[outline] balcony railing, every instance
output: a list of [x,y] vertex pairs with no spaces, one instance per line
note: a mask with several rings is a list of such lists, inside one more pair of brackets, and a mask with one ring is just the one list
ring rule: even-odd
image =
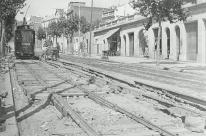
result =
[[122,24],[132,22],[130,21],[140,20],[144,18],[143,16],[142,18],[142,16],[138,14],[136,14],[132,15],[123,17],[121,17],[115,20],[111,20],[110,22],[107,22],[103,24],[100,24],[99,27],[98,27],[94,30],[99,30],[108,28],[113,26],[117,26]]

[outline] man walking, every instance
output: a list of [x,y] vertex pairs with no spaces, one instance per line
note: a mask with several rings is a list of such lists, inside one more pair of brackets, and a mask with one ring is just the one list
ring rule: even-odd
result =
[[57,43],[57,48],[56,46],[57,50],[57,58],[60,58],[59,53],[60,50],[60,46],[58,42]]

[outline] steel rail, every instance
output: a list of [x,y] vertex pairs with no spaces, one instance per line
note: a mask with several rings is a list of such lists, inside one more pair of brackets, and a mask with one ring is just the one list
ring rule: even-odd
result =
[[68,117],[69,114],[71,118],[75,121],[77,125],[85,131],[88,135],[89,136],[102,136],[96,132],[92,127],[87,124],[87,123],[83,118],[83,117],[73,110],[72,107],[69,106],[68,102],[67,102],[60,96],[56,94],[53,94],[52,98],[51,98],[53,103],[57,110],[59,110],[59,112],[61,112],[64,116]]

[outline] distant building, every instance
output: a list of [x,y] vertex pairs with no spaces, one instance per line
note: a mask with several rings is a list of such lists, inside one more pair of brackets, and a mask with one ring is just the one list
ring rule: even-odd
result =
[[136,11],[128,4],[124,4],[119,6],[114,6],[109,9],[104,10],[102,13],[102,22],[100,23],[106,23],[117,20],[118,19],[122,17],[123,17],[135,14]]
[[112,9],[107,9],[102,12],[102,22],[100,23],[106,23],[112,21],[116,19],[115,15],[115,11],[118,9],[115,8],[110,8]]
[[31,25],[31,26],[35,31],[39,30],[37,29],[42,26],[42,22],[43,18],[42,17],[32,16],[31,16],[27,23],[30,25]]
[[[68,5],[67,13],[67,17],[69,18],[75,15],[80,18],[83,17],[87,20],[86,21],[90,23],[91,15],[91,10],[93,10],[92,23],[95,24],[96,24],[102,20],[102,12],[107,9],[106,8],[94,7],[93,8],[93,9],[91,7],[87,7],[85,2],[70,2]],[[83,42],[84,36],[81,32],[76,32],[73,37],[72,43],[69,43],[69,48],[71,52],[76,51],[78,51],[80,47],[80,44]]]
[[[84,17],[88,22],[90,22],[91,16],[91,9],[92,11],[91,7],[87,7],[85,2],[71,2],[68,4],[67,15],[69,16],[73,15],[77,15],[79,17],[80,14],[80,17]],[[107,8],[93,7],[93,16],[92,21],[95,22],[98,20],[101,20],[103,10],[104,10]]]

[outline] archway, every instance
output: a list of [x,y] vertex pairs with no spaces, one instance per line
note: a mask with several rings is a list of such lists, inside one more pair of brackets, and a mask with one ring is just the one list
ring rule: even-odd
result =
[[192,22],[189,22],[185,24],[186,31],[187,35],[187,51],[186,49],[187,55],[187,60],[193,61],[197,61],[198,49],[198,22],[196,21]]
[[140,56],[147,56],[148,55],[146,49],[147,51],[148,46],[147,41],[147,36],[146,38],[145,33],[144,29],[143,29],[139,31],[139,52]]
[[129,56],[134,56],[134,32],[128,34],[129,36]]
[[176,58],[178,62],[180,59],[181,49],[180,36],[180,30],[179,26],[176,26],[175,28],[176,38],[176,42],[177,54],[177,58]]
[[170,29],[168,28],[166,28],[166,32],[167,40],[167,59],[171,58],[170,57]]
[[125,57],[126,55],[126,36],[125,35],[123,37],[124,41],[124,45],[125,51],[124,49],[125,53]]

